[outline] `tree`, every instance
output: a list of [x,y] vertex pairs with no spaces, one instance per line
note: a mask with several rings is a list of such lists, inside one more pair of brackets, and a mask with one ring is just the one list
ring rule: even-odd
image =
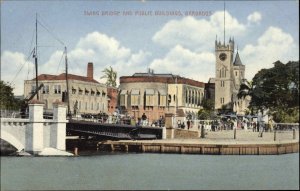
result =
[[214,100],[210,99],[203,99],[202,103],[203,109],[200,109],[198,112],[198,119],[202,120],[213,119],[214,117]]
[[[274,120],[281,122],[293,122],[295,117],[290,116],[291,115],[299,115],[299,61],[295,62],[289,62],[286,64],[281,63],[279,60],[274,63],[274,67],[267,69],[262,69],[256,74],[252,80],[252,83],[245,81],[241,84],[240,89],[238,95],[239,98],[244,97],[248,95],[251,96],[251,99],[249,107],[251,111],[255,111],[269,109],[270,113],[275,115]],[[291,117],[285,117],[285,115],[288,115]]]
[[1,80],[0,83],[0,109],[9,110],[13,110],[18,109],[20,105],[20,101],[14,97],[13,90],[13,88],[7,83]]
[[113,70],[114,69],[110,66],[109,68],[105,68],[102,72],[105,74],[100,78],[103,79],[101,78],[106,78],[107,80],[105,84],[108,86],[116,87],[117,72]]

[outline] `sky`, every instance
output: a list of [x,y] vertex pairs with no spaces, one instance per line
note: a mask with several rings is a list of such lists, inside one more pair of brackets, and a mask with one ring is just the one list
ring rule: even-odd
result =
[[[38,22],[38,66],[39,74],[59,74],[65,72],[63,52],[66,45],[67,51],[69,73],[86,76],[87,62],[94,62],[94,79],[104,84],[105,79],[101,79],[103,69],[112,66],[119,76],[130,76],[137,72],[146,72],[149,67],[156,73],[171,73],[199,81],[206,82],[215,75],[215,40],[224,41],[224,1],[95,1],[66,0],[58,1],[11,1],[1,0],[1,79],[13,86],[15,95],[23,95],[24,89],[24,80],[29,80],[35,78],[34,59],[31,54],[35,44],[35,20],[37,14]],[[275,61],[279,60],[285,63],[299,60],[299,1],[225,1],[225,39],[227,43],[230,37],[235,39],[235,52],[238,51],[242,62],[246,67],[245,77],[250,81],[261,68],[270,68]]]

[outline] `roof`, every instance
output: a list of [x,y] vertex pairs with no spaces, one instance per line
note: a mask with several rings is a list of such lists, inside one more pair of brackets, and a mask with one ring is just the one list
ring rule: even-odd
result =
[[236,55],[235,60],[233,64],[234,65],[243,65],[239,56],[239,54],[237,51]]
[[194,86],[199,87],[203,87],[205,86],[203,82],[201,82],[194,80],[182,77],[178,75],[166,74],[154,74],[142,75],[140,72],[138,75],[134,74],[133,76],[121,76],[120,79],[120,84],[125,83],[160,83],[175,84],[177,80],[178,85],[179,84],[185,84]]
[[[55,75],[45,74],[41,74],[38,76],[38,80],[42,81],[61,80],[66,80],[65,73],[61,73],[63,74]],[[93,79],[89,79],[89,78],[85,76],[81,76],[72,74],[68,74],[68,80],[75,80],[87,82],[99,83],[99,82]],[[34,79],[36,78],[32,79],[32,80],[36,80]]]

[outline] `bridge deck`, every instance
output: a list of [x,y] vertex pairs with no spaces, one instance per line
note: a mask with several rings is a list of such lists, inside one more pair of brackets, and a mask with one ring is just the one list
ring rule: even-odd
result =
[[91,136],[97,136],[104,137],[108,139],[116,139],[120,140],[122,139],[126,140],[135,139],[135,140],[142,139],[162,139],[162,128],[158,127],[148,127],[136,126],[121,124],[113,124],[99,123],[87,121],[68,120],[70,121],[67,124],[67,133],[68,135]]

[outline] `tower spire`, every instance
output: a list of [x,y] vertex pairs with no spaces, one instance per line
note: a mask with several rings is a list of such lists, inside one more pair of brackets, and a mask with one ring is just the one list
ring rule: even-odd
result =
[[225,0],[224,1],[224,46],[225,44]]

